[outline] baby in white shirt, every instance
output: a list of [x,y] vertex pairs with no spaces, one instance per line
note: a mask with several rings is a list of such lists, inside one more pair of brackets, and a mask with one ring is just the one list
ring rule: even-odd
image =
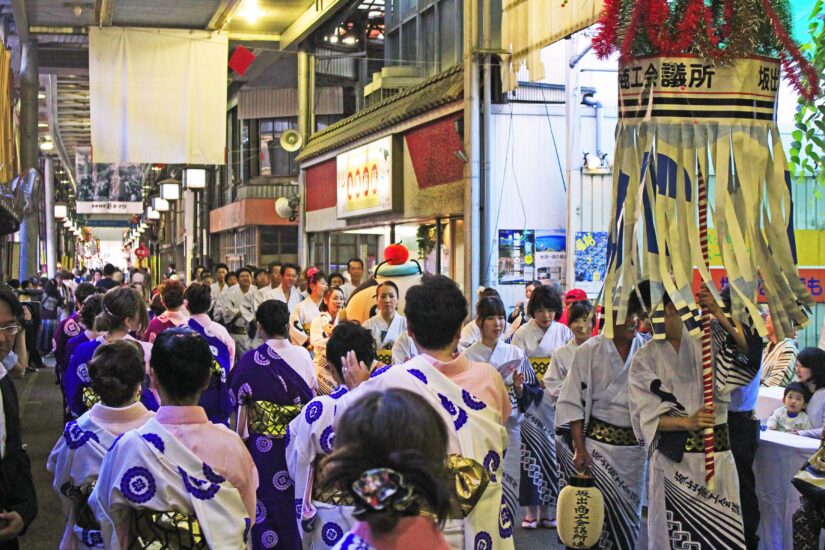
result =
[[811,392],[801,383],[795,382],[788,385],[784,391],[783,406],[775,410],[767,421],[767,425],[768,429],[785,432],[794,433],[812,428],[812,424],[807,414],[804,410],[811,396]]

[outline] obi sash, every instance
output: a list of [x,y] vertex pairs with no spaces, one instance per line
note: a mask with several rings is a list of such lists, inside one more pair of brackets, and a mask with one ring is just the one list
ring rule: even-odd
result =
[[544,376],[548,369],[552,358],[546,357],[530,357],[529,361],[534,370],[536,374],[536,378],[540,380],[544,378]]
[[281,405],[266,401],[250,401],[247,405],[247,421],[248,429],[250,433],[272,436],[276,438],[283,438],[286,434],[289,423],[300,414],[303,405]]
[[94,404],[100,402],[100,396],[93,390],[91,386],[84,386],[82,389],[81,397],[83,405],[87,409],[91,409]]
[[377,350],[376,355],[377,360],[382,363],[386,365],[391,365],[393,360],[392,359],[392,350],[380,349],[382,350]]
[[196,517],[173,511],[160,512],[147,509],[135,509],[130,516],[130,526],[129,531],[132,536],[128,548],[130,550],[146,550],[150,549],[177,550],[189,549],[193,550],[208,549],[209,547]]
[[[714,451],[719,452],[730,451],[731,449],[728,424],[719,424],[714,427]],[[685,452],[692,453],[704,453],[704,436],[702,430],[687,432],[688,436],[685,445]]]
[[639,446],[639,442],[632,428],[633,427],[622,427],[614,425],[591,416],[590,421],[587,427],[586,437],[592,440],[610,445],[621,446]]

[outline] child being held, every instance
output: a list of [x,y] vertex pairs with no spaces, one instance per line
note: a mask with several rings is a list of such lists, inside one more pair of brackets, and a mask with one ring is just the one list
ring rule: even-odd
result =
[[767,421],[767,425],[768,429],[785,432],[796,433],[801,430],[812,429],[812,424],[807,414],[804,410],[808,401],[811,397],[811,393],[806,386],[797,382],[788,385],[784,391],[783,406],[775,410]]

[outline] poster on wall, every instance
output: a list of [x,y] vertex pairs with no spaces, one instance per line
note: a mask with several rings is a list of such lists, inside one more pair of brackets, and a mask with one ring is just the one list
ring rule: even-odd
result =
[[566,279],[566,232],[563,228],[554,230],[535,230],[535,279],[545,284],[555,280],[564,286]]
[[394,164],[397,160],[393,152],[393,136],[388,136],[339,155],[336,160],[337,206],[337,215],[339,219],[391,211],[397,208],[400,203],[400,189],[395,189],[400,182],[400,178],[395,176]]
[[81,214],[139,214],[143,212],[142,192],[143,178],[143,165],[135,163],[117,164],[93,163],[91,148],[77,148],[76,157],[77,203],[76,213]]
[[596,296],[601,289],[606,271],[608,232],[577,232],[575,243],[575,286],[586,291],[589,296]]
[[535,278],[535,260],[534,256],[535,246],[535,233],[531,230],[498,230],[498,280],[501,285],[522,284]]

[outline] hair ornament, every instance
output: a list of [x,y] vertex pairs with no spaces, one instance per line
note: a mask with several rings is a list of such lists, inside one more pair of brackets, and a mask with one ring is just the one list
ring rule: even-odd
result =
[[409,512],[413,508],[417,509],[418,499],[414,492],[414,487],[408,486],[405,482],[402,474],[389,468],[378,468],[365,471],[352,485],[352,489],[359,502],[353,515],[359,519],[368,511],[379,511],[392,510],[398,512]]

